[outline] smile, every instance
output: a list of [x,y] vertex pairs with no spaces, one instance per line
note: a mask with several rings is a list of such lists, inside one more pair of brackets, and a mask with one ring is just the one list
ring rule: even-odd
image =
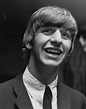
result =
[[59,55],[64,52],[60,49],[54,48],[46,48],[44,49],[46,53],[57,55]]

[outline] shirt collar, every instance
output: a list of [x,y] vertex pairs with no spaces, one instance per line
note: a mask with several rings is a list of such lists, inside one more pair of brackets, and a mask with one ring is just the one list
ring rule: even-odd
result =
[[[45,89],[46,86],[38,80],[32,75],[31,74],[28,69],[28,67],[26,67],[26,68],[23,75],[23,81],[26,88],[28,92],[31,96],[32,97],[35,99],[38,99],[38,101],[42,101],[43,99],[43,97]],[[57,88],[58,75],[56,78],[52,83],[48,84],[48,85],[50,88],[52,92],[53,92],[53,90],[56,86]],[[53,93],[52,93],[52,94],[53,94]]]

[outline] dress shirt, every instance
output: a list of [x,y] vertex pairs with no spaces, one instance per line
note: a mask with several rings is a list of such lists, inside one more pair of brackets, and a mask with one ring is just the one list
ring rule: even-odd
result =
[[[26,67],[26,68],[23,75],[23,82],[27,91],[28,95],[30,98],[33,108],[34,109],[43,109],[43,99],[45,88],[46,86],[38,80],[32,75],[31,74],[28,69],[28,67]],[[58,75],[56,78],[52,83],[48,84],[48,85],[50,88],[52,92],[52,109],[57,109],[57,87]]]

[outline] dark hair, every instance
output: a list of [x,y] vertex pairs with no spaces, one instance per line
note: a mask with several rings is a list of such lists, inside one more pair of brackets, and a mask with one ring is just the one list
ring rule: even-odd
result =
[[[69,11],[63,8],[62,8],[55,6],[47,6],[43,7],[39,9],[35,12],[34,12],[30,18],[29,22],[28,23],[27,28],[24,35],[23,39],[23,43],[25,44],[25,48],[23,48],[23,50],[25,54],[24,56],[26,57],[30,56],[31,50],[33,45],[33,41],[35,37],[35,35],[40,28],[46,25],[51,24],[58,27],[59,26],[63,27],[69,30],[71,34],[71,36],[72,44],[73,45],[76,35],[78,30],[76,21],[75,20]],[[26,47],[27,43],[28,44],[31,46],[30,49]],[[72,46],[71,45],[70,53],[72,49]]]

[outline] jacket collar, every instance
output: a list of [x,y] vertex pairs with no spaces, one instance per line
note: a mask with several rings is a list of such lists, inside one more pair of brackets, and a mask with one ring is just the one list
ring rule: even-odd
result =
[[[14,78],[13,89],[15,93],[17,98],[16,98],[15,102],[19,109],[33,109],[30,99],[28,96],[27,92],[24,86],[22,79],[22,74],[17,77],[16,78],[15,80]],[[58,81],[57,90],[58,99],[57,97],[58,104],[57,102],[58,109],[70,109],[70,96],[68,95],[70,95],[67,89],[66,90],[66,86],[62,83]]]

